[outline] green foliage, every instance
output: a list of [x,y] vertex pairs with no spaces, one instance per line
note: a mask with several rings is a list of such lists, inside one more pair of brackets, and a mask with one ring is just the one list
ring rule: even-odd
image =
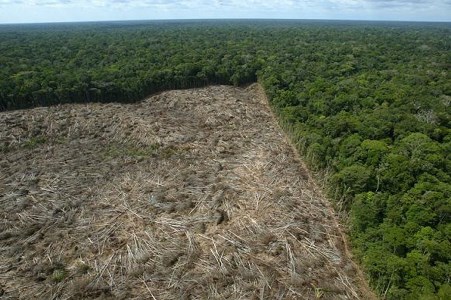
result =
[[[449,24],[337,22],[265,21],[172,21],[168,22],[143,22],[0,26],[0,110],[89,101],[136,101],[152,93],[167,89],[198,87],[210,84],[243,84],[258,81],[262,84],[280,121],[313,169],[326,168],[333,171],[329,185],[335,199],[343,199],[351,217],[350,225],[354,250],[370,278],[372,286],[387,299],[448,299],[450,294],[451,228],[451,82],[449,73],[451,28]],[[111,149],[106,155],[117,156],[174,155],[177,149],[122,147]],[[37,139],[28,141],[30,149],[45,141]],[[1,146],[1,151],[7,151],[6,146]]]
[[55,269],[51,275],[51,280],[56,283],[63,281],[67,276],[68,275],[66,270],[64,269]]
[[355,232],[365,232],[369,228],[376,228],[383,222],[385,209],[386,209],[386,201],[387,195],[380,193],[368,192],[366,193],[358,194],[353,202],[352,207],[352,225]]
[[339,172],[334,175],[332,179],[335,186],[337,186],[339,193],[346,196],[349,195],[354,195],[371,189],[371,180],[372,182],[371,170],[364,166],[360,165],[354,165],[344,168]]
[[41,144],[43,144],[47,142],[47,141],[46,137],[42,136],[37,136],[31,138],[23,144],[23,148],[24,147],[28,149],[33,149],[37,147]]
[[382,160],[389,151],[387,143],[383,141],[375,140],[364,140],[360,146],[360,151],[356,153],[357,159],[366,165],[371,166],[379,166]]

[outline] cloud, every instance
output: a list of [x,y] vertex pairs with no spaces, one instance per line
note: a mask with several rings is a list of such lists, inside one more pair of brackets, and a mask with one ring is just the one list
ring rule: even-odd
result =
[[414,20],[451,21],[451,0],[40,0],[0,0],[0,23],[13,22],[29,22],[95,20],[167,19],[206,18],[257,18],[328,19]]
[[[387,8],[391,7],[395,7],[416,6],[421,6],[421,7],[433,5],[435,1],[419,0],[366,0],[366,3],[367,2],[374,6],[379,7],[387,7]],[[441,2],[446,3],[446,0]]]
[[19,0],[0,0],[0,5],[6,5],[10,4],[8,5],[20,4],[24,2],[25,1]]
[[71,0],[0,0],[0,5],[4,6],[17,4],[39,6],[53,6],[57,5],[70,6],[80,6],[87,7],[91,6],[112,7],[121,7],[125,6],[134,7],[176,6],[183,7],[205,7],[209,6],[224,7],[238,7],[261,8],[266,8],[271,9],[283,7],[290,7],[319,6],[326,7],[331,5],[334,7],[357,7],[370,6],[387,7],[412,5],[421,6],[435,4],[451,5],[450,0],[438,0],[434,1],[428,0],[319,0],[315,1],[311,0],[284,0],[280,1],[262,0],[250,0],[246,1],[240,0],[148,0],[140,0],[136,1],[130,0],[97,0],[91,1],[83,0],[79,1]]

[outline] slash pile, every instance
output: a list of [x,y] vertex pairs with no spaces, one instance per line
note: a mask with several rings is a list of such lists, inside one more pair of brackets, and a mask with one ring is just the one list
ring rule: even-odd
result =
[[278,126],[258,85],[252,85],[246,89],[223,86],[164,92],[136,104],[102,104],[68,105],[0,113],[0,215],[0,292],[5,299],[143,299],[355,299],[372,297],[349,256],[344,239],[333,212]]

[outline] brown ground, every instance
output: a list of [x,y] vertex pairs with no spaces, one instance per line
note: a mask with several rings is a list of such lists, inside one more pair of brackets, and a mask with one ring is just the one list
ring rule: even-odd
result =
[[347,252],[342,235],[330,206],[317,189],[276,123],[258,85],[253,85],[246,89],[218,86],[199,89],[165,92],[136,104],[104,104],[70,105],[0,113],[0,299],[332,299],[366,299],[370,296]]

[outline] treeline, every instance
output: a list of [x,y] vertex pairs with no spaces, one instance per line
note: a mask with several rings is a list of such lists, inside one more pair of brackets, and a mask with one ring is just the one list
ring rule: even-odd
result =
[[303,30],[292,36],[291,44],[282,53],[267,60],[262,70],[257,73],[275,108],[284,127],[312,167],[326,169],[332,174],[329,179],[330,193],[340,207],[349,212],[349,225],[355,253],[369,276],[371,284],[379,294],[388,299],[447,299],[451,293],[450,281],[451,235],[451,158],[451,116],[450,39],[444,36],[451,32],[449,27],[433,29],[419,26],[413,28],[401,27],[356,27],[320,29],[312,35]]
[[450,24],[337,22],[257,21],[149,22],[12,26],[0,26],[0,110],[73,102],[104,101],[136,101],[151,93],[167,89],[196,87],[215,83],[240,85],[258,80],[263,86],[282,124],[312,168],[328,169],[330,191],[338,206],[349,213],[349,224],[354,250],[370,279],[371,284],[379,294],[388,299],[444,299],[451,294],[451,243],[451,156],[451,80],[449,72],[451,64],[451,28]]
[[245,30],[246,26],[211,24],[203,27],[197,24],[173,23],[115,23],[62,25],[33,25],[18,27],[0,26],[0,110],[24,108],[74,102],[126,102],[137,101],[152,93],[164,90],[204,86],[210,84],[231,84],[238,85],[256,81],[256,72],[261,66],[257,65],[255,46],[259,41],[250,30]]

